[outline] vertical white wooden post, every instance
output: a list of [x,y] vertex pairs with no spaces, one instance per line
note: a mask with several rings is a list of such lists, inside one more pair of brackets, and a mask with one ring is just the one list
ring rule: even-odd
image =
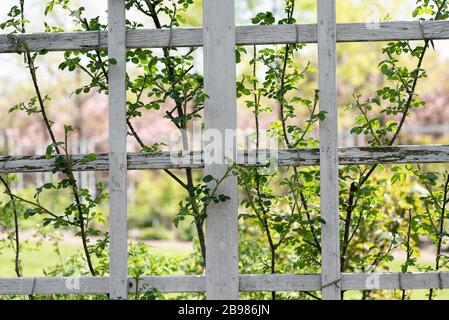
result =
[[121,0],[108,0],[108,50],[109,58],[114,60],[109,66],[109,182],[110,199],[109,204],[110,244],[110,299],[126,299],[128,290],[127,263],[127,193],[126,189],[127,175],[127,165],[126,142],[127,138],[126,115],[126,89],[125,85],[126,69],[126,53],[125,2]]
[[[205,91],[208,96],[205,106],[205,122],[206,136],[214,136],[213,142],[206,142],[207,146],[205,152],[205,174],[220,178],[225,174],[227,167],[225,158],[236,154],[236,142],[234,136],[237,124],[236,117],[236,72],[235,49],[236,40],[234,8],[234,0],[203,0],[204,46],[204,78]],[[228,195],[232,199],[223,203],[210,205],[206,222],[206,294],[208,299],[216,300],[221,299],[231,299],[235,300],[239,298],[238,265],[238,237],[237,214],[238,209],[237,188],[237,181],[235,177],[230,177],[221,185],[219,193]],[[210,150],[215,153],[218,157],[211,156]],[[213,163],[212,158],[220,160]]]
[[339,224],[339,191],[338,168],[338,112],[337,107],[336,52],[336,0],[318,0],[318,49],[320,104],[320,110],[326,112],[326,119],[320,123],[320,157],[321,179],[321,215],[325,222],[322,226],[322,292],[324,300],[337,300],[341,299],[340,280],[340,247]]

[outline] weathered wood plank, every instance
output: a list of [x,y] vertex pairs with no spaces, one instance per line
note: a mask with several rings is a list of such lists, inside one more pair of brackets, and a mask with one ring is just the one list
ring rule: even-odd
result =
[[325,120],[320,122],[320,204],[321,216],[325,222],[321,228],[322,268],[322,288],[323,300],[341,300],[340,281],[340,255],[339,200],[338,127],[337,88],[336,69],[337,65],[336,48],[336,5],[335,0],[318,0],[318,59],[320,102],[320,111],[325,112],[326,116]]
[[[204,46],[204,83],[205,91],[208,96],[205,102],[205,154],[205,175],[211,175],[216,178],[221,178],[226,172],[229,166],[228,160],[235,161],[237,151],[235,134],[237,127],[236,93],[235,22],[234,0],[204,0],[203,4]],[[206,295],[209,300],[235,300],[239,299],[238,274],[238,206],[237,179],[233,176],[225,180],[218,189],[218,193],[227,195],[231,199],[223,203],[213,203],[209,205],[206,223]]]
[[321,290],[321,274],[300,274],[296,275],[286,274],[274,274],[276,275],[267,274],[265,275],[240,275],[240,291],[242,292],[285,291],[317,291]]
[[[0,278],[0,295],[13,294],[104,294],[109,293],[109,277],[27,277],[22,278]],[[407,290],[418,289],[449,289],[449,272],[416,272],[412,273],[346,273],[342,275],[342,290],[394,290],[403,289]],[[302,291],[321,291],[321,274],[279,274],[275,275],[263,274],[239,274],[239,292]],[[204,292],[206,288],[206,276],[144,276],[139,281],[138,291],[142,292],[154,288],[163,293],[188,292]],[[129,286],[129,293],[134,293],[136,289],[136,280],[129,276],[128,280]]]
[[[0,295],[21,294],[25,295],[34,294],[106,294],[110,292],[110,277],[24,277],[22,278],[0,278]],[[173,293],[178,292],[205,292],[205,276],[149,276],[140,278],[138,288],[139,292],[144,292],[152,289],[156,289],[161,292]],[[127,280],[127,291],[133,294],[136,290],[136,280],[130,277]]]
[[109,277],[24,277],[22,278],[0,278],[0,294],[5,295],[20,294],[18,295],[43,294],[104,294],[109,293],[110,288]]
[[[146,276],[141,278],[138,282],[138,288],[137,288],[140,292],[144,292],[150,289],[155,289],[161,292],[179,293],[186,292],[206,292],[206,276]],[[136,288],[136,283],[135,279],[129,278],[129,292],[135,292]]]
[[127,247],[127,154],[126,150],[127,144],[126,107],[126,88],[125,84],[126,74],[126,28],[125,5],[124,0],[108,0],[108,34],[110,39],[108,49],[109,59],[114,59],[116,63],[111,63],[109,67],[109,163],[109,217],[110,239],[110,268],[111,278],[110,299],[126,299],[128,291],[127,258],[128,254]]
[[405,290],[414,289],[440,289],[449,288],[449,272],[417,272],[413,273],[365,273],[343,274],[342,283],[342,290],[394,290],[401,289]]
[[[449,145],[437,145],[433,146],[406,146],[373,148],[369,147],[339,148],[339,165],[360,164],[373,164],[377,163],[388,164],[429,163],[449,163]],[[185,168],[199,169],[204,167],[202,156],[197,152],[188,153],[174,152],[159,152],[157,153],[128,153],[128,170],[186,169]],[[54,159],[47,159],[43,156],[1,156],[0,161],[0,174],[16,173],[51,172],[54,168]],[[319,149],[297,149],[295,150],[280,150],[278,154],[279,166],[307,166],[320,165]],[[96,160],[89,162],[82,162],[86,155],[72,155],[75,171],[108,171],[108,154],[98,154]],[[246,166],[261,166],[267,163],[263,161],[257,162],[254,151],[241,151],[238,157],[238,164]],[[274,151],[259,151],[259,160],[264,158],[264,153],[272,155]]]
[[[449,21],[423,21],[421,30],[419,22],[413,21],[397,21],[379,23],[379,29],[371,29],[364,23],[347,23],[337,24],[337,42],[358,42],[404,40],[416,40],[431,39],[438,40],[449,39]],[[31,51],[38,51],[44,49],[51,51],[80,50],[107,49],[107,32],[91,32],[39,33],[19,35],[0,35],[0,53],[12,53],[23,50],[19,44],[26,43]],[[236,41],[237,45],[298,43],[317,43],[317,24],[302,24],[297,25],[249,26],[241,26],[236,28]],[[162,30],[148,29],[130,30],[127,34],[127,48],[191,47],[199,47],[203,45],[202,28],[186,28],[184,29]]]
[[[22,294],[24,295],[33,294],[106,294],[110,292],[110,277],[25,277],[21,278],[0,278],[0,295],[13,294]],[[140,279],[138,283],[139,285],[137,289],[142,292],[152,289],[156,289],[161,292],[205,292],[205,276],[147,276]],[[127,289],[131,294],[136,291],[136,280],[130,277],[127,280]]]

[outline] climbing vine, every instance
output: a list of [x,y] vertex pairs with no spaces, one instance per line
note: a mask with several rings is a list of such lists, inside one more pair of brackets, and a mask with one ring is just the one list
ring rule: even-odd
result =
[[[197,246],[195,253],[187,263],[152,256],[143,244],[131,245],[129,256],[129,272],[136,285],[133,299],[154,299],[165,297],[153,289],[140,286],[141,277],[148,273],[159,275],[174,272],[203,273],[206,262],[205,222],[210,204],[229,201],[229,195],[219,193],[219,187],[228,177],[237,175],[240,192],[240,268],[242,273],[320,273],[321,225],[327,222],[320,217],[320,172],[318,166],[280,168],[274,172],[262,167],[245,167],[233,164],[222,177],[204,176],[188,168],[182,171],[163,170],[185,192],[173,222],[176,227],[189,221],[195,226]],[[406,254],[400,271],[448,269],[449,259],[444,253],[448,232],[449,175],[447,171],[415,165],[385,167],[381,165],[348,165],[340,167],[341,272],[370,272],[389,268],[393,250],[401,247]],[[45,153],[46,158],[54,160],[53,176],[58,180],[37,186],[32,198],[26,198],[14,190],[14,175],[0,176],[7,201],[1,204],[0,228],[6,233],[7,245],[14,250],[14,271],[17,277],[23,277],[21,250],[24,246],[21,239],[20,221],[35,216],[41,217],[42,225],[55,229],[73,228],[84,250],[68,260],[69,269],[62,264],[50,271],[48,275],[73,275],[79,273],[97,276],[108,274],[108,234],[101,226],[106,220],[100,206],[108,197],[105,184],[98,184],[95,191],[82,188],[76,178],[70,138],[75,130],[71,125],[53,122],[48,111],[51,94],[42,90],[38,59],[48,54],[47,49],[32,53],[25,43],[15,43],[17,52],[22,55],[33,89],[33,97],[8,108],[10,113],[23,113],[42,122],[49,144]],[[236,51],[237,61],[243,70],[236,82],[238,100],[250,113],[254,132],[250,141],[258,152],[262,146],[262,131],[266,130],[285,149],[309,149],[319,147],[316,132],[327,114],[319,109],[319,91],[305,89],[307,82],[316,77],[314,62],[307,59],[305,43],[274,46],[239,46]],[[134,124],[146,114],[161,114],[180,133],[183,151],[192,149],[189,133],[195,121],[201,121],[207,96],[204,91],[203,76],[195,69],[194,62],[197,48],[127,49],[126,59],[131,68],[126,77],[128,134],[135,140],[143,153],[159,152],[166,147],[164,142],[148,143]],[[386,44],[382,50],[383,60],[377,65],[383,78],[383,86],[369,96],[354,93],[353,100],[345,105],[344,112],[354,115],[351,134],[368,138],[368,145],[374,148],[399,144],[408,119],[416,110],[426,107],[426,102],[419,95],[420,84],[427,76],[424,64],[427,53],[435,47],[430,39],[422,42],[397,41]],[[87,80],[72,93],[79,96],[95,93],[108,95],[108,67],[116,63],[103,49],[87,51],[66,50],[59,65],[60,71],[81,72]],[[183,26],[184,15],[193,4],[193,0],[125,0],[127,10],[137,12],[158,29],[171,29]],[[48,0],[44,12],[48,17],[57,8],[75,21],[76,31],[104,31],[108,28],[99,17],[88,18],[85,8],[67,0]],[[412,16],[419,21],[449,19],[449,3],[445,0],[418,0]],[[296,24],[296,0],[285,0],[282,16],[278,17],[270,11],[257,13],[252,20],[253,25]],[[5,22],[0,23],[0,28],[13,35],[26,33],[29,22],[23,0],[19,0],[11,9]],[[435,248],[436,256],[432,266],[423,266],[418,262],[419,242],[422,236],[430,238]],[[41,199],[46,192],[70,193],[70,203],[62,210],[54,211]],[[419,185],[419,192],[395,190],[394,186],[408,182]],[[295,298],[320,299],[320,292],[300,292]],[[148,27],[141,21],[127,20],[128,30]],[[45,32],[62,32],[62,27],[45,23]],[[387,293],[363,292],[362,299],[376,298]],[[271,292],[271,299],[291,298],[287,293]],[[88,154],[80,161],[86,163],[97,160],[96,154]],[[402,290],[400,299],[410,298],[410,292]],[[436,290],[429,290],[428,299],[436,298]],[[59,137],[54,127],[62,127],[63,135]],[[265,293],[247,295],[266,298]],[[99,240],[92,244],[93,235]]]

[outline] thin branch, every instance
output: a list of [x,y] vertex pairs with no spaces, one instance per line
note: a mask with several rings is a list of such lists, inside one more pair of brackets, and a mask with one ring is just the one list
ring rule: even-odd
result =
[[3,185],[5,189],[6,194],[9,196],[11,201],[13,214],[14,224],[14,231],[15,237],[14,235],[15,255],[15,270],[17,277],[22,277],[21,267],[20,254],[20,246],[19,229],[18,216],[18,212],[14,195],[11,190],[9,184],[4,177],[0,175],[0,180]]

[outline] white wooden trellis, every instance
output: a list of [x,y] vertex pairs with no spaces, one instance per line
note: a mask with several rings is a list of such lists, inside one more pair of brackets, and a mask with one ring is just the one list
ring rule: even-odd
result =
[[126,188],[127,184],[127,132],[126,116],[127,112],[126,97],[126,17],[125,2],[121,0],[108,0],[108,29],[109,39],[108,43],[109,63],[109,179],[109,190],[110,194],[109,207],[110,243],[110,298],[115,299],[126,299],[128,290],[127,271],[127,192]]
[[341,295],[340,284],[340,267],[339,188],[338,155],[338,122],[336,66],[337,62],[336,51],[336,5],[335,0],[318,0],[318,21],[318,61],[319,71],[320,111],[326,112],[326,119],[320,123],[320,206],[321,216],[325,222],[321,227],[322,269],[322,298],[329,300],[339,300]]
[[[126,198],[126,170],[181,168],[199,169],[205,166],[192,160],[197,158],[197,154],[160,153],[144,154],[126,153],[125,48],[147,48],[205,46],[205,87],[209,96],[205,116],[206,126],[224,131],[236,127],[235,88],[235,45],[299,43],[318,43],[319,59],[319,84],[321,92],[321,109],[327,112],[326,120],[321,123],[321,150],[280,150],[279,155],[280,166],[300,166],[321,165],[322,200],[321,205],[322,215],[326,221],[322,233],[322,273],[315,274],[239,275],[237,265],[237,219],[236,180],[230,179],[224,185],[222,190],[233,196],[233,200],[215,207],[207,222],[207,239],[208,245],[206,274],[201,276],[148,276],[139,281],[140,287],[154,288],[162,292],[206,292],[208,299],[237,299],[239,292],[272,291],[323,291],[323,299],[339,300],[341,290],[443,289],[449,287],[449,272],[377,273],[374,287],[371,273],[340,273],[338,202],[338,165],[385,163],[449,163],[449,145],[337,149],[338,136],[336,90],[336,42],[351,42],[402,40],[449,39],[449,22],[441,21],[380,23],[379,29],[372,29],[365,23],[335,24],[335,0],[318,0],[318,23],[309,25],[255,26],[234,27],[234,0],[204,0],[204,29],[152,30],[125,31],[125,12],[123,0],[108,0],[109,32],[46,33],[19,35],[0,35],[0,53],[18,52],[17,43],[26,43],[30,51],[45,49],[52,51],[108,49],[110,58],[116,61],[110,65],[109,99],[110,103],[110,154],[100,154],[95,162],[81,163],[82,155],[73,155],[76,171],[110,171],[110,245],[111,275],[107,277],[81,277],[75,289],[67,284],[72,279],[61,277],[0,278],[0,294],[109,294],[112,299],[125,299],[127,292],[134,292],[135,281],[127,275]],[[49,172],[54,166],[54,161],[41,156],[28,157],[0,156],[0,173]],[[205,171],[212,174],[220,174],[226,167],[214,164],[206,164]],[[246,166],[245,161],[255,156],[252,151],[237,154],[237,162]]]
[[[203,4],[203,20],[204,30],[203,34],[204,56],[204,85],[208,98],[205,103],[205,130],[211,129],[216,133],[220,133],[220,138],[209,136],[206,131],[205,138],[207,146],[205,152],[205,174],[220,177],[226,174],[227,166],[226,161],[235,161],[236,139],[235,134],[237,127],[236,93],[235,22],[234,0],[205,0]],[[220,187],[219,193],[228,195],[231,199],[225,203],[211,204],[206,222],[206,291],[208,299],[238,299],[239,295],[238,266],[238,212],[237,181],[236,177],[229,177]],[[220,159],[215,158],[217,152],[221,154]],[[230,138],[228,132],[233,133]],[[210,137],[214,141],[207,141]],[[220,163],[214,163],[217,159]]]

